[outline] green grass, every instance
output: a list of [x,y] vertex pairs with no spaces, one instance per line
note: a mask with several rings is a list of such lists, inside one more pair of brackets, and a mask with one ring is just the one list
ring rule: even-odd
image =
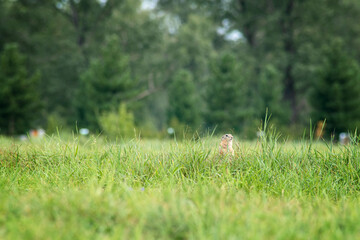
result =
[[63,140],[57,137],[50,137],[39,141],[19,142],[0,137],[0,239],[360,239],[360,203],[359,198],[360,182],[360,147],[356,145],[342,146],[306,141],[294,143],[279,143],[273,138],[264,139],[260,142],[240,142],[234,158],[217,156],[218,142],[216,138],[206,138],[195,141],[176,141],[135,140],[119,143],[108,143],[101,138],[75,138],[71,140]]

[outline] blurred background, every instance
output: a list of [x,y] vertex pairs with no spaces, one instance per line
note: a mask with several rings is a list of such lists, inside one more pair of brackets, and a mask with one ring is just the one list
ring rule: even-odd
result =
[[81,130],[82,134],[101,133],[110,137],[132,137],[135,132],[143,137],[160,138],[176,133],[212,131],[216,127],[216,133],[230,132],[248,139],[255,138],[267,108],[273,124],[291,138],[301,137],[305,128],[309,128],[310,118],[318,137],[330,138],[331,134],[348,133],[360,126],[360,0],[128,0],[0,0],[0,135],[18,136],[24,134],[38,135]]

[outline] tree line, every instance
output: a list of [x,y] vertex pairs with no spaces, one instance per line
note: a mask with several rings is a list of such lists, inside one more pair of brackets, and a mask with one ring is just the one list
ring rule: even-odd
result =
[[[179,131],[186,129],[214,129],[252,136],[267,109],[272,115],[272,120],[277,126],[294,134],[311,120],[315,122],[326,119],[326,130],[329,134],[355,130],[360,124],[360,40],[360,2],[353,0],[342,1],[326,0],[315,1],[307,0],[226,0],[158,0],[155,9],[143,9],[141,0],[15,0],[0,0],[0,134],[14,135],[24,133],[31,127],[45,126],[49,133],[61,125],[65,130],[83,126],[94,132],[118,132],[125,135],[133,133],[123,129],[138,128],[145,135],[154,136],[168,127],[172,127]],[[113,129],[113,125],[125,126]]]

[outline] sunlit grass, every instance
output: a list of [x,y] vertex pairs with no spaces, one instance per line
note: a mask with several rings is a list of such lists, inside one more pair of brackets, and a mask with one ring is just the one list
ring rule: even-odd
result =
[[360,237],[359,179],[360,171],[360,147],[355,144],[344,146],[328,143],[307,141],[297,142],[278,142],[274,136],[251,142],[237,141],[234,157],[219,158],[218,151],[218,138],[212,137],[178,142],[171,140],[138,140],[109,142],[99,137],[82,138],[75,136],[69,140],[53,137],[35,141],[20,142],[0,137],[0,238],[17,239],[92,239],[97,238],[120,239],[232,239],[332,239]]

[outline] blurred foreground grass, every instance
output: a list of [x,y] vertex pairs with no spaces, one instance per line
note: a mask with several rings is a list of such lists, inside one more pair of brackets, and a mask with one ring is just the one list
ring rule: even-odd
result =
[[139,140],[117,143],[108,143],[101,138],[63,140],[55,136],[38,141],[19,142],[0,137],[0,239],[7,239],[342,239],[347,238],[358,239],[360,235],[360,203],[359,199],[360,149],[358,145],[334,146],[330,144],[305,142],[291,143],[278,143],[271,138],[258,142],[239,142],[235,157],[220,159],[217,154],[218,142],[216,138],[206,138],[195,141],[176,142],[172,141]]

